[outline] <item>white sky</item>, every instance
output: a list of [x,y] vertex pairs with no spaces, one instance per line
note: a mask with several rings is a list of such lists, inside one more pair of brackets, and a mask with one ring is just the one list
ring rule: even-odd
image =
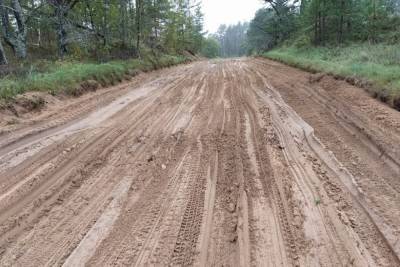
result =
[[211,33],[216,32],[220,24],[235,24],[240,21],[242,22],[246,21],[250,21],[254,16],[257,10],[265,5],[262,0],[201,0],[202,4],[202,10],[205,16],[205,30]]

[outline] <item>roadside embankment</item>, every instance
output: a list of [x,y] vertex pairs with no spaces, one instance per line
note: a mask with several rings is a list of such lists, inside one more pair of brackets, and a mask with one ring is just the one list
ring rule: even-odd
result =
[[74,61],[52,62],[37,62],[32,64],[29,68],[25,67],[20,67],[21,71],[15,71],[0,78],[0,109],[9,108],[13,109],[13,105],[18,105],[29,111],[37,109],[43,106],[45,102],[40,96],[40,94],[30,93],[26,95],[21,95],[30,92],[50,93],[52,95],[58,95],[79,96],[89,91],[94,91],[100,88],[115,85],[125,80],[128,80],[140,72],[145,72],[184,63],[193,60],[186,56],[181,56],[163,55],[159,57],[145,57],[142,59],[134,59],[114,61],[103,63],[79,62]]
[[305,48],[287,47],[282,47],[263,54],[263,56],[296,67],[315,73],[326,73],[333,76],[338,79],[343,79],[354,85],[364,88],[375,97],[395,108],[400,111],[400,50],[398,45],[382,45],[358,44],[344,47],[309,47]]

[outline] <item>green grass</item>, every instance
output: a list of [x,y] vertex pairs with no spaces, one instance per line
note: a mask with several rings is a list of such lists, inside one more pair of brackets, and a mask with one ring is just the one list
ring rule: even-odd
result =
[[304,48],[288,47],[282,47],[271,51],[264,54],[265,57],[272,59],[313,72],[322,72],[337,76],[344,79],[351,78],[355,78],[359,80],[366,81],[367,86],[364,87],[376,97],[400,110],[400,45],[388,45],[380,44],[378,45],[360,44],[343,47],[308,47]]
[[153,58],[147,57],[142,60],[135,59],[123,61],[115,61],[102,64],[93,63],[71,62],[49,62],[46,66],[41,68],[46,71],[32,71],[25,75],[14,75],[0,79],[0,99],[6,100],[11,100],[17,95],[29,91],[42,91],[54,94],[63,93],[74,95],[82,83],[92,80],[96,81],[103,86],[109,86],[121,81],[125,78],[130,77],[137,71],[147,71],[170,66],[186,62],[187,58],[180,56],[175,56],[165,55],[158,58]]

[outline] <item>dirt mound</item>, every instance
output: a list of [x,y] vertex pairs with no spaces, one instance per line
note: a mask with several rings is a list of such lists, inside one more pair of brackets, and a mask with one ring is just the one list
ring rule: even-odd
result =
[[43,93],[37,92],[30,92],[20,95],[18,95],[15,99],[2,103],[0,110],[2,113],[18,117],[26,113],[34,111],[40,111],[46,104],[46,98],[50,98]]
[[74,97],[80,96],[88,92],[93,92],[100,88],[102,86],[97,81],[93,80],[88,80],[83,82],[75,88],[68,91],[66,93],[71,95],[76,96]]

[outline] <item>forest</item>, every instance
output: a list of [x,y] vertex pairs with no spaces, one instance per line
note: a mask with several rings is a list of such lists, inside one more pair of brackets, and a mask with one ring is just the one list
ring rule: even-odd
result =
[[307,47],[329,47],[338,46],[343,47],[352,43],[387,44],[397,44],[400,40],[400,0],[295,0],[264,0],[265,7],[257,11],[254,18],[250,22],[240,23],[233,25],[221,25],[216,33],[210,34],[206,41],[206,46],[211,42],[210,46],[218,45],[218,51],[217,56],[226,57],[259,54],[282,46]]
[[330,74],[338,78],[347,80],[351,83],[365,88],[375,97],[400,110],[400,0],[263,0],[265,6],[257,11],[253,19],[248,23],[239,23],[235,25],[221,25],[217,32],[208,36],[203,45],[203,54],[209,57],[235,57],[247,55],[262,56],[313,72]]
[[213,58],[220,57],[263,56],[315,72],[325,72],[347,79],[366,87],[373,95],[394,106],[400,105],[396,102],[400,95],[400,0],[263,0],[264,5],[249,22],[240,22],[234,25],[221,25],[215,33],[207,33],[203,27],[204,19],[200,0],[0,0],[0,98],[7,99],[29,90],[59,91],[75,94],[81,82],[88,80],[95,80],[105,85],[112,84],[137,69],[152,69],[183,62],[197,55]]
[[105,85],[114,83],[130,73],[134,69],[151,69],[181,62],[198,53],[201,49],[203,37],[203,16],[199,1],[187,0],[95,0],[0,0],[0,79],[0,98],[9,98],[28,90],[61,91],[75,93],[80,83],[88,79],[95,80]]
[[330,45],[342,45],[351,42],[362,42],[379,43],[384,42],[395,43],[399,41],[400,37],[400,33],[399,29],[400,23],[400,1],[396,0],[309,0],[296,1],[284,0],[264,0],[268,4],[267,8],[259,10],[250,24],[248,33],[249,41],[249,49],[253,51],[259,51],[277,46],[288,40],[293,44],[299,47],[309,45],[319,46]]
[[352,83],[365,88],[374,96],[400,110],[400,0],[304,0],[300,1],[282,0],[265,0],[266,7],[258,11],[249,25],[247,32],[246,50],[248,54],[259,54],[309,71],[327,73],[339,78],[345,79]]
[[199,4],[189,0],[179,0],[175,1],[163,0],[148,1],[144,0],[107,0],[101,1],[75,0],[0,0],[0,9],[2,36],[3,42],[13,53],[7,53],[4,47],[0,45],[0,64],[8,64],[8,57],[23,60],[29,58],[49,58],[71,56],[100,58],[109,57],[116,58],[121,57],[124,52],[127,56],[138,57],[141,53],[141,47],[166,53],[174,53],[186,50],[196,54],[201,46],[202,32],[202,15]]

